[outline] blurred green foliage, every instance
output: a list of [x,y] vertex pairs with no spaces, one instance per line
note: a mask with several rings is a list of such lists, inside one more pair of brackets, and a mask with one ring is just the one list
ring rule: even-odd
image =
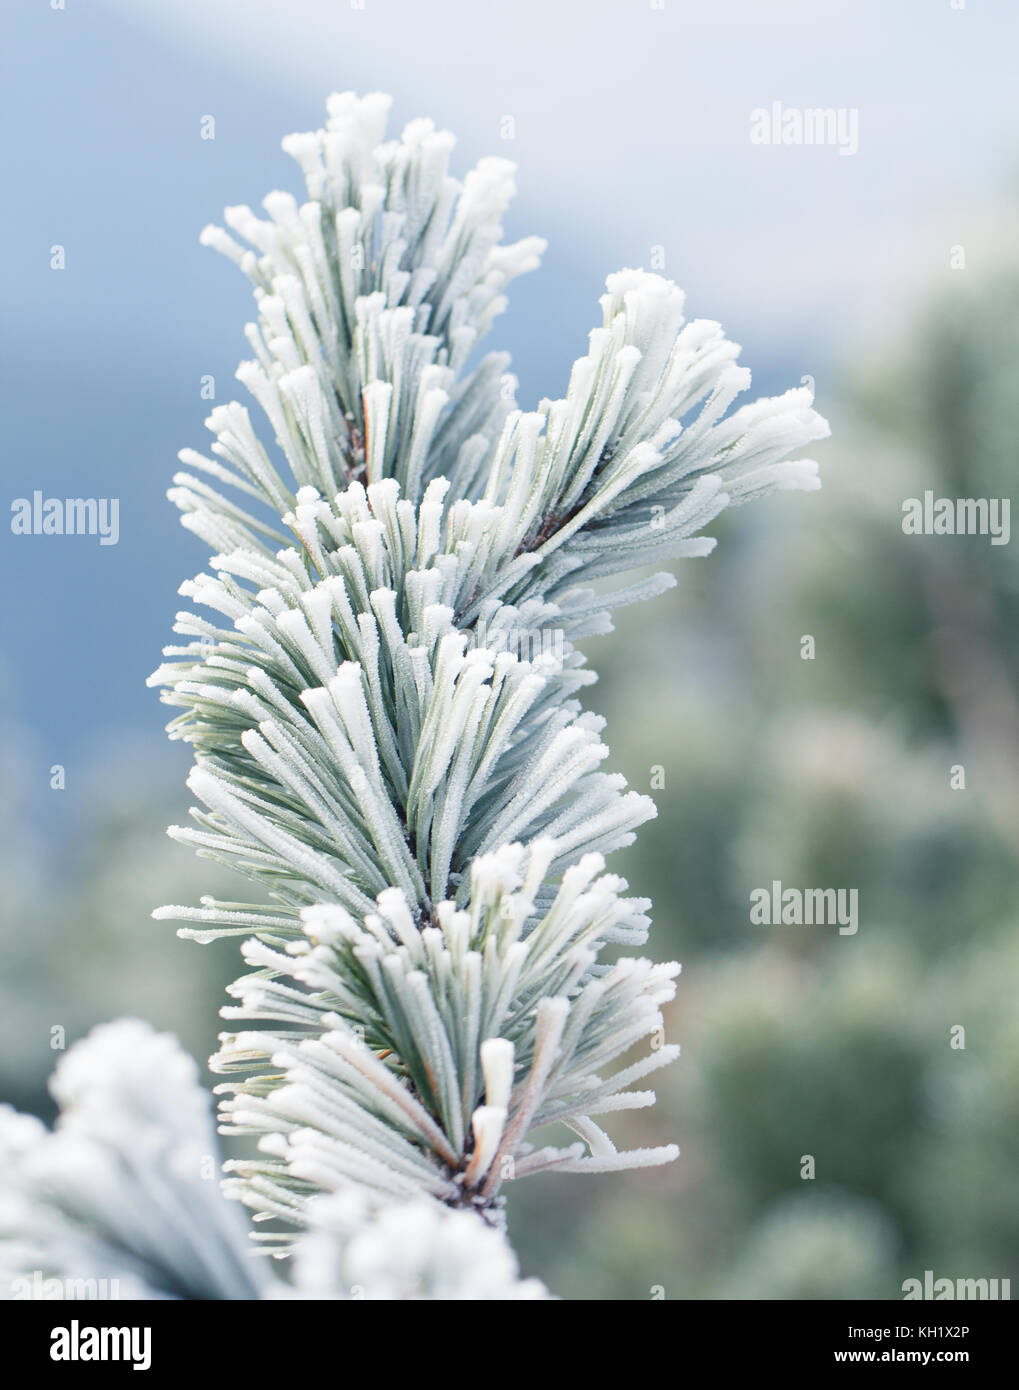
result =
[[176,939],[173,925],[151,920],[152,909],[164,902],[196,902],[202,893],[230,896],[233,875],[166,839],[165,826],[186,816],[189,800],[183,783],[188,759],[167,757],[162,748],[116,747],[88,768],[67,768],[65,790],[48,790],[50,759],[23,745],[9,728],[0,743],[6,799],[4,835],[0,836],[0,934],[5,952],[0,984],[0,1099],[49,1117],[53,1111],[45,1085],[60,1052],[100,1022],[129,1014],[176,1033],[197,1058],[208,1056],[223,1025],[218,1017],[226,984],[237,975],[236,953],[227,942],[199,949]]

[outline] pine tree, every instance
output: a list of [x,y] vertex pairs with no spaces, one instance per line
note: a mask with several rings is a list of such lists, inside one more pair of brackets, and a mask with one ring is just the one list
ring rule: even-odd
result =
[[[460,185],[447,171],[453,138],[422,119],[385,142],[388,97],[332,96],[326,129],[284,140],[306,176],[308,201],[270,193],[264,221],[245,206],[227,209],[228,232],[210,227],[202,240],[233,258],[253,283],[258,322],[246,330],[254,357],[236,373],[266,418],[257,428],[239,402],[213,409],[211,457],[186,449],[170,496],[213,553],[208,570],[180,589],[196,608],[179,614],[166,662],[150,680],[179,711],[169,731],[193,746],[194,825],[170,833],[255,883],[253,899],[158,909],[198,943],[238,935],[246,968],[223,1014],[237,1024],[215,1055],[222,1131],[256,1138],[250,1157],[226,1164],[225,1190],[277,1225],[261,1248],[296,1252],[289,1284],[243,1255],[245,1227],[199,1172],[216,1147],[194,1066],[171,1040],[130,1019],[95,1031],[64,1058],[51,1086],[63,1110],[55,1132],[0,1106],[0,1142],[10,1186],[0,1213],[0,1267],[12,1280],[27,1270],[120,1279],[136,1297],[255,1297],[546,1298],[544,1286],[521,1278],[500,1226],[504,1184],[544,1170],[599,1172],[671,1162],[675,1145],[618,1151],[599,1120],[655,1101],[638,1083],[676,1057],[661,1018],[680,967],[617,952],[646,942],[649,906],[604,864],[654,812],[654,803],[599,767],[609,752],[579,695],[594,679],[578,643],[611,629],[612,610],[662,593],[675,582],[666,572],[613,587],[627,571],[712,550],[702,529],[725,508],[771,490],[816,488],[816,464],[786,456],[829,432],[804,388],[729,410],[750,379],[717,323],[685,320],[680,289],[638,269],[610,275],[587,353],[574,364],[565,398],[520,411],[506,355],[477,352],[513,278],[536,267],[544,244],[535,237],[505,246],[500,223],[514,190],[512,164],[484,158]],[[552,1124],[573,1138],[537,1148],[528,1136]]]
[[[587,354],[574,364],[565,398],[520,411],[505,354],[475,355],[514,277],[536,266],[544,244],[534,237],[503,245],[500,221],[514,191],[512,164],[484,158],[461,185],[447,172],[453,137],[420,119],[384,142],[389,97],[333,96],[325,129],[283,141],[304,172],[309,200],[270,193],[262,220],[245,206],[227,209],[228,232],[209,227],[202,240],[231,257],[253,283],[258,321],[246,330],[255,357],[236,373],[263,413],[275,445],[268,449],[241,403],[213,409],[211,458],[185,449],[171,495],[188,527],[215,550],[209,569],[180,591],[212,618],[183,611],[174,628],[185,640],[151,679],[181,712],[169,731],[194,746],[195,825],[170,833],[259,883],[264,899],[160,909],[199,942],[239,934],[248,971],[230,990],[241,1031],[225,1034],[211,1066],[226,1077],[220,1114],[226,1133],[258,1136],[258,1156],[231,1164],[229,1187],[258,1212],[300,1226],[312,1194],[354,1186],[375,1200],[428,1196],[494,1214],[504,1182],[543,1170],[602,1171],[671,1161],[675,1146],[618,1152],[598,1119],[654,1102],[653,1092],[630,1087],[678,1055],[662,1038],[661,1006],[673,997],[678,966],[630,956],[602,962],[605,946],[645,942],[648,905],[605,869],[604,854],[628,843],[655,806],[598,767],[609,752],[577,696],[593,679],[577,643],[611,628],[610,611],[671,587],[667,573],[617,589],[600,582],[653,562],[707,553],[714,543],[698,533],[724,508],[774,488],[815,488],[816,464],[785,455],[828,432],[803,388],[726,413],[750,378],[717,323],[684,320],[681,290],[658,276],[627,269],[609,277]],[[575,1141],[535,1150],[528,1133],[556,1121]],[[625,1066],[620,1059],[648,1037],[653,1047]]]

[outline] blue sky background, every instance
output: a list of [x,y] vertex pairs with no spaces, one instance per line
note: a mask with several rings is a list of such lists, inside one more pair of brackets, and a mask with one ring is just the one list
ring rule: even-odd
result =
[[[0,680],[4,710],[29,784],[43,788],[50,763],[86,766],[114,747],[161,757],[163,712],[143,683],[168,635],[179,582],[204,566],[205,548],[181,530],[164,495],[181,445],[204,446],[201,376],[214,374],[219,402],[232,397],[250,301],[245,279],[196,239],[226,203],[257,202],[273,187],[299,188],[297,170],[278,148],[284,133],[321,124],[325,94],[336,88],[394,92],[394,126],[426,113],[458,133],[458,173],[485,152],[518,160],[520,194],[507,222],[510,236],[538,231],[551,241],[544,270],[521,281],[488,343],[512,350],[523,405],[563,390],[571,361],[582,352],[605,274],[623,264],[648,264],[651,245],[665,248],[665,272],[686,287],[691,314],[721,319],[766,392],[815,374],[820,408],[837,398],[846,366],[894,332],[912,283],[947,262],[950,244],[977,245],[1014,178],[1019,91],[1014,76],[1017,6],[971,1],[959,12],[946,0],[717,0],[652,7],[650,0],[519,0],[482,6],[465,0],[366,0],[362,11],[339,0],[65,0],[9,0],[3,13],[4,200],[0,236],[4,273],[0,361],[5,495],[120,497],[120,544],[103,549],[90,537],[0,537],[5,605]],[[762,148],[749,142],[750,110],[772,103],[859,108],[860,153],[848,159],[832,148]],[[66,270],[49,269],[52,244],[66,247]],[[216,117],[215,141],[199,138],[205,114]],[[502,116],[515,117],[516,139],[500,140]]]

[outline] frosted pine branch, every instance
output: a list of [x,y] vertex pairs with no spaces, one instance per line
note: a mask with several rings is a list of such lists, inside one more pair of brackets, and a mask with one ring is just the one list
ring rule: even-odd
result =
[[[287,1080],[262,1095],[259,1082],[219,1087],[231,1096],[222,1109],[229,1132],[264,1135],[262,1148],[277,1160],[227,1165],[243,1177],[237,1193],[280,1215],[299,1215],[294,1196],[307,1183],[335,1190],[350,1182],[387,1198],[407,1197],[423,1188],[443,1201],[488,1204],[521,1162],[525,1172],[538,1168],[524,1141],[529,1128],[558,1120],[587,1140],[589,1116],[619,1108],[621,1088],[673,1059],[679,1049],[661,1046],[637,1066],[605,1075],[615,1059],[661,1027],[660,1005],[673,997],[676,968],[628,958],[599,970],[595,963],[602,942],[644,940],[643,903],[618,897],[623,881],[601,873],[601,856],[589,855],[567,870],[548,914],[534,913],[533,894],[555,850],[553,841],[537,840],[526,858],[519,845],[473,861],[467,909],[446,901],[436,907],[436,926],[419,927],[399,889],[381,893],[377,911],[360,924],[338,905],[321,905],[303,912],[304,936],[283,954],[254,939],[245,944],[245,961],[256,970],[230,991],[242,1002],[226,1013],[281,1027],[231,1037],[213,1063],[218,1071],[245,1070],[260,1056]],[[626,1164],[602,1134],[597,1153],[584,1158],[585,1144],[546,1154],[539,1165],[584,1169]],[[634,1158],[634,1162],[667,1162],[677,1151],[667,1147]],[[653,1096],[626,1092],[626,1102],[648,1103]],[[401,1077],[379,1058],[399,1057]]]
[[[225,1036],[212,1065],[227,1076],[220,1117],[228,1131],[258,1136],[259,1156],[232,1164],[229,1186],[260,1214],[302,1226],[322,1190],[495,1209],[503,1182],[545,1169],[601,1171],[670,1161],[674,1145],[620,1153],[594,1117],[651,1103],[652,1093],[628,1088],[677,1054],[662,1044],[662,1014],[679,967],[599,958],[608,943],[643,944],[649,907],[604,870],[603,856],[627,843],[655,806],[600,767],[608,751],[578,697],[593,678],[576,643],[611,628],[610,610],[667,589],[669,574],[610,591],[591,584],[647,564],[710,551],[703,528],[725,508],[775,488],[816,488],[816,465],[790,456],[828,433],[804,389],[729,410],[750,379],[717,323],[684,321],[682,292],[661,277],[630,269],[609,277],[587,354],[574,365],[565,399],[518,411],[506,357],[493,353],[470,366],[514,276],[535,267],[544,244],[534,237],[506,247],[499,224],[513,191],[513,166],[486,159],[460,185],[447,173],[452,137],[419,120],[384,143],[387,97],[331,97],[326,130],[285,140],[306,176],[308,201],[271,193],[264,220],[245,207],[227,211],[228,232],[208,228],[203,239],[233,258],[253,283],[259,322],[247,329],[254,357],[237,371],[265,419],[258,428],[240,403],[213,410],[211,458],[186,449],[171,495],[188,526],[214,549],[209,571],[181,588],[197,609],[177,615],[178,644],[152,680],[181,712],[169,730],[194,745],[194,825],[170,832],[260,883],[270,902],[215,902],[161,909],[197,941],[238,934],[249,973],[233,985],[227,1016],[249,1026]],[[529,1131],[558,1121],[568,1142],[534,1150]],[[626,1065],[624,1056],[651,1038],[651,1052]]]
[[101,1026],[71,1049],[58,1066],[50,1087],[62,1110],[53,1132],[36,1120],[0,1105],[0,1149],[6,1186],[0,1201],[0,1298],[283,1299],[426,1299],[531,1300],[549,1296],[539,1280],[521,1280],[516,1260],[504,1237],[471,1212],[451,1212],[426,1199],[390,1205],[380,1211],[352,1192],[307,1203],[307,1236],[296,1245],[292,1282],[283,1282],[269,1262],[253,1259],[243,1212],[223,1196],[216,1180],[219,1163],[208,1094],[198,1085],[197,1068],[172,1039],[133,1019]]

